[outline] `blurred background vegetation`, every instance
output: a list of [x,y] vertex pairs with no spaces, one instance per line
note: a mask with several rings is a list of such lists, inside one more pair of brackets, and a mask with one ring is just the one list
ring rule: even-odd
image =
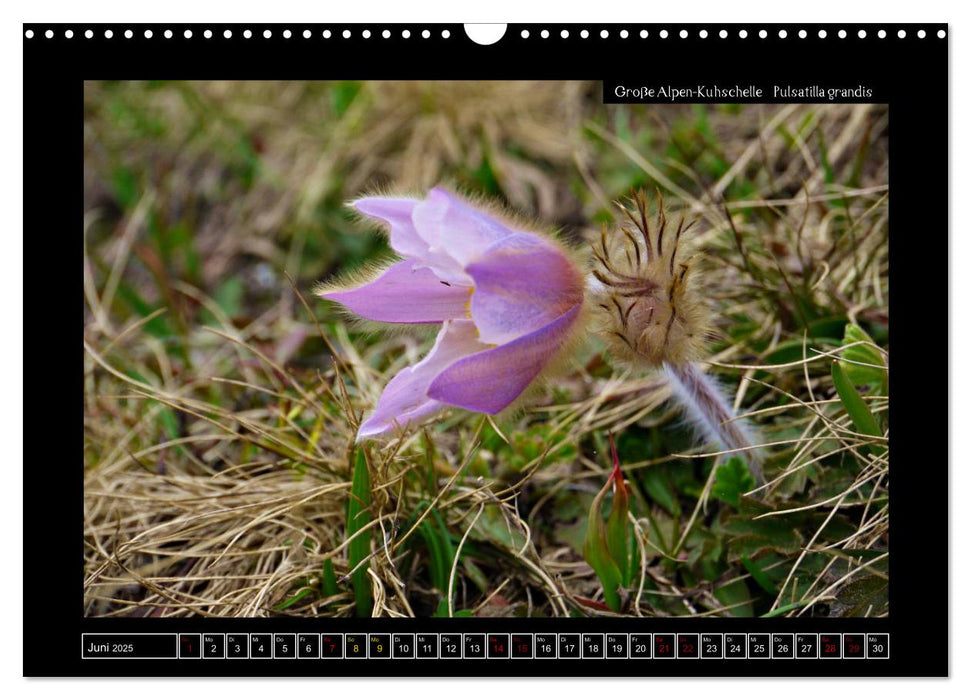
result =
[[[85,84],[85,613],[116,616],[575,615],[765,615],[874,616],[887,615],[888,110],[874,105],[604,106],[596,83],[90,82]],[[371,190],[420,193],[439,183],[495,198],[580,246],[618,219],[614,202],[637,188],[660,189],[669,205],[698,220],[691,240],[701,255],[717,328],[708,364],[763,440],[768,484],[756,490],[743,464],[698,444],[669,403],[664,380],[615,367],[594,337],[535,407],[500,424],[458,410],[391,443],[353,444],[357,420],[373,406],[389,376],[424,355],[431,338],[420,334],[368,335],[347,328],[335,308],[310,296],[313,283],[391,253],[380,233],[356,222],[343,203]],[[637,564],[617,612],[606,609],[600,582],[581,554],[592,502],[610,474],[607,433],[613,433],[631,492],[630,521]]]

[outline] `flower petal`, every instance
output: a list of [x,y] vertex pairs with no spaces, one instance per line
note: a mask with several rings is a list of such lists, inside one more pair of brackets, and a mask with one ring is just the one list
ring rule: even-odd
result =
[[458,359],[487,347],[478,341],[474,324],[469,319],[445,322],[432,349],[426,357],[416,364],[400,371],[386,386],[375,410],[361,426],[358,435],[358,439],[384,433],[426,417],[445,406],[441,403],[428,397],[427,392],[429,385],[442,370]]
[[414,262],[406,260],[392,265],[375,280],[354,289],[322,292],[320,296],[342,304],[357,315],[376,321],[395,323],[438,323],[449,319],[466,317],[468,310],[469,288],[456,285],[445,284],[427,267],[416,268]]
[[471,312],[483,342],[501,344],[543,328],[583,301],[583,275],[577,266],[553,243],[533,234],[515,233],[494,244],[475,262],[467,266],[466,270],[472,277],[475,287],[472,297]]
[[415,228],[431,247],[431,253],[444,253],[463,268],[478,257],[494,243],[512,234],[512,230],[443,189],[435,188],[430,191],[425,201],[416,207],[413,214]]
[[390,228],[389,242],[392,248],[403,257],[421,257],[428,251],[429,245],[420,235],[413,224],[412,215],[416,206],[422,204],[420,200],[400,198],[368,197],[351,202],[353,207],[363,214],[386,223]]
[[[470,279],[459,263],[438,246],[440,226],[436,222],[449,206],[448,199],[435,198],[434,189],[426,200],[377,197],[364,198],[351,203],[357,210],[373,218],[386,222],[390,228],[389,240],[392,248],[403,257],[412,259],[415,263],[429,266],[439,278],[451,283],[470,284]],[[415,212],[421,212],[417,217]]]
[[494,414],[507,407],[525,390],[564,343],[581,310],[578,304],[547,326],[508,343],[480,352],[458,360],[446,368],[431,382],[427,392],[429,398],[472,411]]

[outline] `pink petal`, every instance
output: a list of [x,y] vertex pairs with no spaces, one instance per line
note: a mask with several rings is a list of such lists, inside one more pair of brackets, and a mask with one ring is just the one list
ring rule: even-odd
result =
[[428,386],[438,374],[456,360],[487,347],[478,341],[474,324],[466,319],[446,322],[432,349],[425,358],[413,366],[403,369],[388,383],[379,400],[377,408],[360,427],[358,439],[388,432],[431,415],[445,406],[427,395]]
[[485,213],[477,210],[452,194],[440,188],[432,189],[423,203],[415,207],[412,220],[418,232],[430,244],[432,253],[446,254],[462,268],[476,259],[497,241],[510,235],[514,232]]
[[443,283],[430,269],[423,267],[415,268],[413,261],[402,261],[391,266],[375,280],[354,289],[325,292],[320,296],[344,305],[348,309],[361,317],[377,321],[395,323],[438,323],[449,319],[466,317],[468,312],[469,288]]
[[389,242],[392,248],[403,257],[422,257],[428,250],[428,243],[419,235],[412,221],[412,215],[415,208],[422,201],[402,198],[368,197],[351,202],[352,206],[362,213],[372,218],[385,222],[390,228]]
[[[426,223],[429,217],[435,218],[437,209],[449,207],[447,202],[426,201],[400,198],[370,197],[355,201],[351,204],[362,213],[387,223],[390,228],[389,240],[392,248],[403,257],[412,259],[415,263],[428,266],[441,279],[451,283],[468,284],[471,280],[464,272],[461,265],[444,251],[436,247],[438,242],[438,226]],[[422,219],[422,223],[416,222],[416,212],[422,212],[417,218]],[[428,199],[435,200],[431,193]]]
[[555,244],[533,234],[517,233],[503,239],[489,248],[479,260],[469,265],[466,270],[472,277],[475,287],[472,297],[471,312],[483,342],[502,344],[543,328],[583,301],[583,274],[577,267]]
[[578,305],[545,327],[505,344],[459,359],[441,372],[428,387],[427,395],[432,399],[472,411],[494,414],[507,407],[522,393],[563,345],[581,309]]

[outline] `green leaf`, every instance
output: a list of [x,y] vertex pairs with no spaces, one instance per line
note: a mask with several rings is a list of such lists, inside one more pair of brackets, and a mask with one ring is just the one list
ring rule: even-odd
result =
[[839,614],[843,617],[858,617],[871,616],[883,612],[888,603],[888,579],[878,576],[866,576],[850,583],[841,588],[836,595],[837,600],[845,607]]
[[600,580],[603,587],[605,603],[614,611],[619,612],[621,603],[618,590],[621,584],[622,578],[620,569],[612,557],[608,546],[606,530],[602,515],[602,502],[611,485],[610,480],[594,499],[589,512],[587,536],[584,542],[583,553],[584,558],[594,570]]
[[750,559],[748,557],[742,556],[740,560],[742,564],[752,577],[753,579],[763,590],[772,595],[776,595],[778,591],[776,587],[762,569]]
[[[495,544],[502,548],[512,551],[521,551],[526,544],[525,537],[521,529],[517,526],[510,524],[502,508],[496,504],[486,505],[474,526],[471,534],[475,539]],[[471,523],[475,516],[471,511],[465,515],[463,522]]]
[[673,516],[680,516],[681,508],[670,477],[669,471],[662,466],[657,466],[642,470],[641,479],[641,484],[652,500]]
[[742,557],[754,558],[770,551],[791,554],[799,550],[804,542],[799,530],[803,520],[799,517],[777,516],[755,519],[755,516],[769,512],[769,508],[755,500],[743,496],[739,498],[739,514],[725,518],[720,527],[725,533],[736,536],[728,541],[728,561],[738,561]]
[[[842,404],[850,417],[857,431],[862,434],[882,438],[882,432],[879,427],[876,420],[861,396],[856,390],[838,361],[833,361],[832,366],[832,374],[835,387]],[[886,450],[885,444],[868,444],[868,448],[874,455],[882,455]]]
[[[358,448],[353,471],[351,492],[347,510],[347,532],[349,538],[369,525],[371,499],[369,469],[365,448]],[[369,555],[371,548],[371,534],[370,530],[365,534],[355,538],[348,544],[348,564],[353,573],[351,583],[355,598],[357,613],[359,617],[370,617],[372,608],[371,589],[367,564],[362,564]]]
[[809,329],[810,337],[817,339],[821,339],[838,338],[844,333],[847,323],[847,318],[843,315],[832,315],[816,319],[809,324]]
[[853,345],[842,351],[840,365],[851,383],[855,386],[872,386],[879,387],[885,393],[888,376],[886,363],[882,354],[878,349],[869,335],[861,328],[855,324],[849,323],[844,330],[843,345]]
[[739,497],[756,487],[756,482],[745,462],[739,456],[733,456],[723,464],[717,467],[716,472],[715,482],[712,488],[712,495],[720,500],[737,508],[739,504]]

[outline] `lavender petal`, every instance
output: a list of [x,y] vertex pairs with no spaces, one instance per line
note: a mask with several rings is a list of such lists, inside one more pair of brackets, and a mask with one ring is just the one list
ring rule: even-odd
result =
[[406,260],[392,265],[375,280],[353,289],[323,292],[321,296],[344,305],[348,309],[361,317],[377,321],[393,323],[438,323],[449,319],[465,317],[468,312],[469,288],[450,284],[444,284],[430,269],[423,267],[415,268],[415,263]]
[[520,396],[564,344],[580,312],[581,306],[577,305],[546,326],[511,342],[459,359],[436,376],[428,388],[427,394],[429,398],[472,411],[494,414],[505,408]]
[[413,219],[416,228],[431,247],[431,252],[446,255],[462,267],[472,262],[496,242],[512,234],[512,230],[484,213],[477,210],[452,194],[440,188],[431,189],[424,203],[415,208]]
[[412,215],[415,208],[422,201],[403,198],[368,197],[351,202],[352,206],[363,214],[386,223],[390,229],[389,241],[392,248],[403,257],[422,257],[427,253],[429,245],[419,234],[412,221]]
[[427,393],[429,385],[441,371],[457,360],[471,353],[475,353],[487,347],[478,341],[474,324],[466,319],[445,322],[432,349],[426,357],[416,364],[400,371],[386,386],[375,410],[361,426],[358,433],[358,439],[382,434],[427,417],[444,407],[442,403],[429,397]]
[[501,240],[490,247],[479,260],[467,266],[466,270],[471,276],[475,285],[471,306],[472,317],[480,332],[480,338],[487,343],[502,344],[547,326],[573,307],[581,303],[583,298],[583,275],[576,265],[554,244],[532,234],[516,233]]

